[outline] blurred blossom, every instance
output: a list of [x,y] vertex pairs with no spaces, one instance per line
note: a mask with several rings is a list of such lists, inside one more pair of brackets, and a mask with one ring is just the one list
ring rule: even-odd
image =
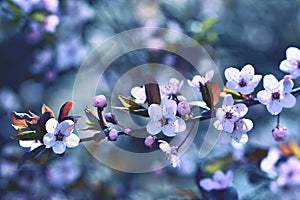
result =
[[46,67],[52,62],[53,58],[53,53],[52,49],[48,48],[46,48],[39,51],[35,54],[35,62],[30,66],[30,70],[32,74],[38,74],[44,71],[45,67]]
[[28,148],[30,147],[30,151],[31,151],[40,146],[41,145],[43,144],[38,140],[19,140],[19,144],[21,147]]
[[76,22],[73,22],[73,24],[77,24],[81,22],[92,18],[95,14],[95,10],[90,7],[88,3],[86,1],[78,0],[70,0],[65,2],[66,4],[67,11],[66,16],[70,18],[69,20],[73,21],[74,18],[76,18]]
[[18,168],[17,170],[17,163],[14,163],[14,162],[2,159],[0,163],[0,169],[1,177],[12,178],[16,176],[17,172]]
[[192,82],[191,80],[187,80],[187,83],[192,87],[194,87],[200,90],[201,85],[200,85],[201,83],[204,87],[208,81],[209,82],[213,79],[214,73],[214,72],[215,71],[211,70],[209,71],[204,75],[206,76],[197,75],[193,77]]
[[194,175],[196,172],[197,167],[195,163],[198,162],[199,156],[199,150],[196,145],[192,144],[189,148],[180,158],[181,162],[180,161],[180,166],[179,173],[186,176],[189,175]]
[[300,161],[295,157],[290,157],[286,162],[282,163],[278,166],[278,177],[276,181],[279,187],[287,186],[300,186]]
[[286,60],[283,60],[280,64],[279,68],[283,71],[289,73],[293,79],[295,79],[300,76],[300,51],[298,48],[294,47],[289,47],[286,51]]
[[9,88],[5,87],[0,89],[0,108],[7,112],[11,112],[13,110],[20,110],[21,108],[20,100],[16,93],[12,90]]
[[181,161],[178,154],[178,148],[175,146],[171,146],[165,141],[161,140],[157,141],[160,143],[159,146],[159,148],[163,151],[174,168],[179,167],[180,167],[181,163]]
[[27,38],[29,42],[34,42],[32,43],[39,41],[41,39],[42,35],[42,28],[40,23],[36,22],[33,22],[29,23],[29,26],[30,30],[28,34],[27,33]]
[[225,3],[221,0],[204,0],[202,4],[202,12],[205,16],[210,17],[217,17],[221,15],[224,9],[223,4]]
[[279,159],[281,155],[281,153],[279,149],[274,147],[269,149],[267,157],[262,160],[260,164],[260,167],[262,171],[266,172],[269,176],[274,177],[278,174],[277,173],[275,165]]
[[[25,81],[20,87],[20,97],[21,97],[23,102],[28,106],[34,106],[38,104],[40,104],[43,99],[45,90],[44,89],[43,85],[32,80],[27,80],[29,81]],[[32,98],[33,97],[35,98]]]
[[23,11],[27,13],[28,12],[31,10],[34,5],[35,4],[39,2],[41,0],[12,0],[15,4],[19,6]]
[[208,178],[200,180],[199,185],[207,191],[216,190],[221,190],[225,189],[231,185],[232,185],[233,179],[233,175],[232,171],[228,171],[225,175],[222,171],[217,171],[210,180],[210,178]]
[[245,35],[249,45],[251,47],[255,50],[260,51],[266,51],[272,48],[273,43],[274,39],[273,36],[274,38],[273,30],[268,27],[263,26],[255,24],[256,25],[250,25],[250,27],[246,26],[245,25],[244,34]]
[[62,159],[58,159],[49,164],[46,168],[46,169],[45,173],[48,183],[54,187],[62,189],[66,188],[70,185],[74,184],[77,179],[79,178],[81,171],[80,167],[77,162],[73,159],[69,157],[63,157]]
[[167,85],[164,85],[160,87],[160,89],[161,93],[162,93],[168,96],[175,94],[179,94],[181,89],[182,89],[184,81],[179,81],[179,80],[175,78],[171,78],[168,83]]
[[46,9],[54,13],[58,11],[59,1],[57,0],[41,0],[42,3]]
[[65,40],[58,43],[57,46],[56,50],[57,56],[57,64],[56,66],[59,71],[63,71],[67,70],[71,67],[74,67],[79,68],[80,65],[83,60],[83,59],[87,54],[87,50],[85,46],[80,42],[79,38],[70,38],[72,39]]
[[44,19],[42,23],[43,25],[43,27],[46,32],[50,32],[51,33],[55,32],[56,28],[57,27],[59,23],[59,19],[57,15],[50,15],[48,16]]

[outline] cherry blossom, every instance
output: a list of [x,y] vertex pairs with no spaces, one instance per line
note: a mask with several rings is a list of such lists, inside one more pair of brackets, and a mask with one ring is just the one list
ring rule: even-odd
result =
[[200,85],[201,83],[204,87],[205,86],[207,82],[211,81],[214,75],[214,71],[212,70],[208,71],[205,75],[206,76],[203,76],[197,75],[193,77],[192,81],[188,80],[187,81],[190,86],[193,87],[200,89]]
[[52,150],[57,154],[61,154],[65,152],[66,148],[66,147],[71,148],[77,147],[79,143],[80,140],[78,136],[72,133],[73,131],[74,126],[74,122],[70,120],[65,120],[60,123],[56,120],[52,118],[47,121],[45,126],[46,126],[47,133],[43,136],[43,141],[46,146],[46,148],[48,148],[52,147]]
[[225,175],[222,171],[217,171],[210,180],[210,178],[208,178],[200,180],[199,185],[207,191],[216,190],[221,190],[225,189],[231,185],[232,185],[233,179],[233,175],[232,171],[228,171]]
[[178,148],[175,146],[170,146],[170,144],[163,140],[159,140],[158,142],[160,143],[159,146],[160,149],[164,152],[168,159],[171,163],[174,168],[179,167],[180,167],[181,163],[178,153]]
[[277,185],[282,187],[285,186],[300,186],[300,161],[295,157],[291,157],[285,162],[280,164],[278,168],[278,177],[276,181]]
[[145,88],[144,86],[142,87],[133,87],[131,90],[131,95],[135,98],[135,102],[139,104],[141,104],[145,103],[146,99],[146,95]]
[[216,116],[217,120],[214,124],[215,127],[219,130],[231,133],[233,132],[235,126],[235,122],[236,122],[241,118],[247,114],[248,110],[248,109],[246,105],[241,103],[234,105],[234,101],[231,95],[229,94],[224,97],[223,103],[222,107],[217,109]]
[[175,101],[174,100],[164,99],[161,104],[162,105],[154,104],[150,105],[148,109],[148,113],[150,117],[150,122],[147,124],[146,129],[147,127],[147,132],[151,134],[151,135],[155,135],[162,131],[164,135],[171,137],[175,136],[177,134],[176,133],[184,131],[186,129],[186,125],[183,119],[179,118],[180,117],[175,116],[177,111],[177,105]]
[[58,16],[53,14],[54,15],[50,15],[46,17],[43,21],[43,27],[46,32],[50,32],[51,33],[55,32],[57,25],[58,27],[59,22],[59,18]]
[[298,48],[294,47],[289,47],[286,51],[286,60],[284,60],[281,62],[279,67],[280,69],[281,70],[285,72],[290,73],[291,77],[294,79],[300,76],[300,51]]
[[175,94],[179,94],[180,90],[182,89],[184,81],[183,83],[183,81],[179,81],[179,80],[175,78],[171,78],[168,83],[169,84],[160,87],[160,89],[161,93],[167,96],[169,96]]
[[291,94],[292,89],[294,84],[292,80],[291,81],[291,76],[285,76],[282,80],[278,82],[278,81],[273,75],[269,74],[264,77],[263,82],[263,83],[265,90],[259,92],[257,95],[259,102],[267,106],[267,110],[273,115],[277,115],[281,112],[283,107],[286,108],[290,108],[294,106],[296,102],[296,98]]
[[268,152],[267,158],[266,156],[261,162],[260,165],[261,170],[265,172],[270,176],[272,177],[276,177],[277,175],[276,167],[275,165],[280,158],[281,157],[281,153],[279,149],[274,147],[272,147]]
[[280,141],[284,141],[286,137],[287,128],[285,127],[278,126],[277,128],[276,126],[276,128],[272,130],[272,135],[275,140],[275,141],[280,142]]
[[243,67],[240,72],[238,69],[231,67],[226,69],[225,72],[225,76],[227,80],[226,86],[230,89],[243,94],[248,94],[252,93],[260,81],[262,77],[261,75],[255,75],[255,73],[254,69],[252,65],[248,64]]

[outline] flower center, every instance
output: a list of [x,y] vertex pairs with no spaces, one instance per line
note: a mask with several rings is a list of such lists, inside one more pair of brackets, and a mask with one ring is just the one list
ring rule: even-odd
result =
[[56,141],[63,141],[64,135],[62,133],[58,132],[55,136],[56,137]]
[[229,112],[226,112],[225,117],[227,119],[231,119],[233,117],[233,113]]
[[162,126],[167,125],[168,124],[168,120],[170,119],[166,118],[163,117],[160,121]]
[[300,69],[300,61],[297,61],[297,68]]
[[280,99],[280,93],[279,92],[276,92],[272,93],[272,98],[273,100],[277,100]]
[[240,88],[241,87],[243,87],[247,86],[247,82],[243,79],[241,79],[239,83]]

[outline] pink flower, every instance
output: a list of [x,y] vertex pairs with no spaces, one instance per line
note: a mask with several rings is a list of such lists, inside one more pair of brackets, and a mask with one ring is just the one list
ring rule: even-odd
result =
[[225,175],[222,171],[217,171],[210,180],[210,178],[203,179],[199,182],[200,186],[206,190],[207,191],[216,190],[220,190],[224,189],[228,187],[232,184],[233,180],[233,175],[232,171],[228,171]]
[[279,127],[277,127],[274,129],[272,131],[273,138],[278,142],[284,141],[286,137],[287,128],[285,127],[277,126]]
[[107,101],[105,96],[103,95],[97,95],[99,96],[95,96],[94,99],[94,106],[99,108],[103,108],[102,109],[107,106]]
[[155,137],[151,136],[147,136],[144,141],[144,143],[146,146],[151,148],[153,145],[155,141]]
[[119,134],[117,130],[113,129],[111,130],[110,131],[108,137],[109,140],[114,141],[118,138],[118,134]]

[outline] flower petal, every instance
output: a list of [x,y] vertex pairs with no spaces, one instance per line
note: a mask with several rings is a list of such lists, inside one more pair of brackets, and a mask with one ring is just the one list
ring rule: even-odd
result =
[[22,147],[26,148],[31,147],[31,146],[34,142],[34,140],[19,140],[19,145]]
[[162,126],[160,122],[158,121],[151,120],[147,125],[146,128],[148,133],[152,134],[150,135],[155,135],[159,133],[162,129]]
[[255,71],[254,73],[254,69],[252,65],[248,64],[249,65],[244,66],[241,71],[240,74],[241,77],[247,82],[251,81],[253,78]]
[[225,77],[227,80],[228,81],[240,82],[239,81],[240,75],[240,71],[238,69],[231,67],[229,69],[228,67],[225,71]]
[[57,120],[53,118],[51,118],[46,122],[45,126],[48,133],[50,133],[54,134],[55,132],[55,130],[58,125],[59,124]]
[[215,182],[208,178],[200,180],[199,184],[201,184],[199,185],[207,191],[213,190],[213,189],[217,188],[217,184]]
[[282,107],[280,102],[278,100],[276,101],[272,101],[267,105],[267,109],[272,115],[276,115],[280,113],[282,111]]
[[289,47],[286,51],[286,56],[287,60],[300,60],[300,52],[298,48],[294,47]]
[[214,75],[214,70],[210,70],[206,73],[205,77],[205,81],[207,82],[212,80]]
[[61,133],[65,135],[65,136],[69,136],[70,134],[73,130],[74,126],[74,122],[71,120],[66,120],[62,121],[57,127],[57,130]]
[[274,75],[268,74],[270,75],[266,75],[263,80],[263,84],[265,89],[269,92],[272,93],[276,91],[278,91],[279,87],[279,83],[277,79],[276,79]]
[[162,119],[162,109],[159,105],[155,104],[151,104],[148,109],[148,113],[151,119],[157,121]]
[[240,88],[239,84],[237,83],[239,82],[232,81],[228,81],[226,84],[226,86],[230,89],[238,92]]
[[54,153],[59,154],[60,154],[64,153],[66,149],[66,145],[62,142],[60,141],[56,141],[55,145],[52,147]]
[[80,140],[78,136],[77,135],[72,133],[73,134],[70,134],[67,138],[66,136],[66,141],[65,143],[68,148],[73,148],[78,146]]
[[266,105],[270,103],[272,98],[271,95],[272,94],[266,91],[268,90],[261,90],[263,91],[259,91],[257,95],[258,101],[262,104]]
[[36,141],[34,141],[31,146],[30,151],[31,151],[38,147],[42,145],[42,143],[38,140]]
[[53,146],[54,144],[55,146],[56,136],[55,138],[54,134],[50,133],[46,133],[43,138],[43,142],[46,146],[46,148],[49,148]]
[[290,73],[294,71],[295,70],[295,66],[294,68],[288,60],[285,60],[281,62],[279,67],[280,69],[281,70],[285,72]]
[[159,148],[165,153],[170,154],[171,152],[171,147],[166,141],[162,140],[158,140],[158,141],[160,144],[159,143]]
[[175,131],[176,133],[185,131],[186,129],[186,125],[185,121],[181,118],[180,117],[176,117],[175,126]]
[[135,98],[135,102],[139,104],[141,104],[145,103],[146,99],[145,87],[133,87],[131,90],[131,95]]
[[177,109],[177,105],[175,101],[173,100],[167,100],[164,102],[163,109],[163,116],[166,118],[170,118],[174,116],[175,116]]
[[222,132],[219,137],[219,140],[218,141],[222,144],[228,144],[232,139],[231,135],[225,132]]
[[175,131],[176,127],[175,124],[171,123],[170,123],[166,124],[166,125],[162,127],[162,130],[163,134],[169,137],[174,137],[176,135]]
[[286,108],[290,108],[295,106],[296,102],[296,98],[291,94],[289,93],[285,93],[284,96],[284,98],[280,100],[281,106]]
[[240,118],[244,116],[245,116],[248,111],[248,107],[244,104],[243,103],[239,103],[233,106],[236,108],[237,113],[238,113]]
[[234,123],[233,123],[229,120],[226,119],[223,123],[222,126],[223,124],[223,129],[225,132],[232,133],[234,128]]
[[240,131],[234,131],[232,137],[233,135],[233,139],[237,142],[241,144],[244,144],[248,142],[248,135]]
[[234,105],[234,101],[232,96],[233,95],[229,94],[225,96],[223,102],[223,107],[232,106]]
[[220,120],[218,120],[213,123],[215,124],[213,124],[216,129],[220,131],[223,130],[223,126]]

